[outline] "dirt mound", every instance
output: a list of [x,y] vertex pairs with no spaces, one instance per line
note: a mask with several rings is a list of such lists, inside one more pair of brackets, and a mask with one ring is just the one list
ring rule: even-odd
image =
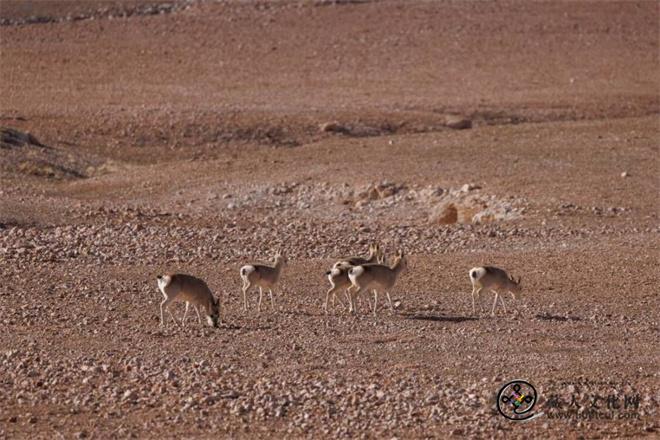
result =
[[[205,202],[195,205],[202,212],[217,209],[218,199],[224,199],[219,203],[229,210],[238,210],[242,212],[253,210],[271,210],[289,218],[298,217],[301,211],[316,218],[331,221],[341,218],[345,221],[362,221],[367,216],[372,219],[384,216],[398,221],[421,226],[432,224],[479,224],[519,219],[525,211],[527,204],[523,199],[510,197],[506,198],[482,192],[480,185],[466,184],[457,188],[443,188],[436,185],[422,185],[384,180],[361,185],[300,182],[296,181],[279,183],[275,185],[262,185],[237,187],[221,196],[216,194]],[[181,193],[182,202],[191,198],[191,194]]]
[[38,141],[36,137],[29,133],[10,128],[0,127],[0,148],[10,149],[11,148],[28,146],[29,145],[47,148],[45,145]]
[[55,179],[71,179],[88,177],[88,171],[102,164],[101,160],[61,150],[45,145],[30,133],[3,126],[0,130],[0,169],[6,172]]
[[370,137],[388,135],[434,132],[449,129],[459,130],[472,128],[474,122],[468,117],[451,113],[446,114],[426,111],[404,111],[400,112],[387,112],[380,114],[373,114],[367,113],[361,114],[356,118],[349,119],[345,117],[331,122],[325,122],[319,125],[319,130],[324,133],[332,133],[341,134],[353,137]]
[[186,8],[192,2],[184,0],[163,2],[158,0],[134,1],[136,0],[82,2],[74,0],[67,2],[37,2],[41,4],[30,2],[8,2],[3,5],[2,15],[0,19],[0,26],[8,26],[29,25],[87,20],[122,18],[166,14],[172,13]]

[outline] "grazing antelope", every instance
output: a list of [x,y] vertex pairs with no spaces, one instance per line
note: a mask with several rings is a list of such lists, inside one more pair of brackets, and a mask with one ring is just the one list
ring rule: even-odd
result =
[[[369,253],[368,257],[350,257],[337,261],[330,270],[325,272],[332,287],[327,291],[324,309],[326,314],[328,310],[328,303],[331,296],[333,300],[333,305],[339,289],[344,288],[348,289],[351,285],[348,275],[349,270],[354,266],[362,264],[367,264],[376,262],[380,263],[384,263],[384,256],[380,247],[377,243],[369,246]],[[347,299],[350,301],[347,290]]]
[[275,256],[273,266],[261,264],[252,264],[241,267],[240,271],[240,275],[243,281],[243,285],[242,289],[244,301],[244,310],[247,311],[247,291],[253,285],[259,286],[259,291],[258,312],[260,312],[263,294],[262,288],[268,288],[271,301],[271,307],[274,311],[275,305],[272,290],[279,279],[283,268],[287,264],[287,259],[282,253],[278,252]]
[[178,327],[178,323],[168,308],[169,303],[177,300],[186,302],[186,307],[182,324],[185,324],[185,319],[190,304],[192,304],[197,314],[200,324],[201,320],[197,306],[202,308],[206,316],[209,325],[217,328],[220,321],[220,307],[219,300],[212,293],[204,281],[193,276],[182,274],[173,274],[169,275],[161,275],[157,276],[158,286],[164,297],[164,299],[160,305],[160,310],[161,326],[165,326],[164,313],[165,309]]
[[501,291],[507,291],[511,293],[514,299],[517,299],[522,289],[520,284],[521,280],[520,276],[517,281],[512,277],[508,275],[506,271],[492,266],[483,266],[470,269],[469,274],[473,286],[472,295],[472,302],[473,314],[476,314],[475,303],[475,292],[479,301],[481,292],[484,289],[490,290],[495,293],[495,298],[492,309],[491,315],[494,316],[498,298],[499,297],[503,308],[506,314],[506,307],[502,295],[499,295],[497,289]]
[[383,264],[368,264],[356,266],[350,269],[348,274],[352,285],[349,289],[350,297],[350,312],[356,313],[355,300],[362,291],[372,288],[374,293],[374,301],[373,314],[376,315],[377,305],[378,289],[384,290],[387,296],[388,302],[391,310],[394,310],[390,296],[389,291],[394,285],[398,276],[407,266],[407,260],[403,253],[403,251],[399,250],[391,267]]

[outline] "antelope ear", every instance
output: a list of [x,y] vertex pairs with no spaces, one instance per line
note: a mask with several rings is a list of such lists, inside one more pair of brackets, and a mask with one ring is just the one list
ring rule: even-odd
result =
[[521,276],[519,276],[517,282],[517,284],[520,284],[521,282]]

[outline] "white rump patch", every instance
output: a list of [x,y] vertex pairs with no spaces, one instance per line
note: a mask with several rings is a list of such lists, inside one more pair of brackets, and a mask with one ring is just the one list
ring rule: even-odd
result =
[[[476,281],[480,279],[486,274],[486,270],[482,267],[475,267],[470,270],[469,273],[470,278],[473,282]],[[475,275],[477,276],[472,276]]]
[[241,277],[245,278],[247,277],[256,270],[254,266],[252,265],[246,265],[242,267],[241,266],[240,273]]
[[159,288],[164,295],[167,296],[164,290],[170,283],[171,281],[171,276],[167,275],[164,275],[157,279]]
[[351,269],[349,273],[349,278],[350,278],[352,282],[364,273],[364,268],[361,266],[356,266]]

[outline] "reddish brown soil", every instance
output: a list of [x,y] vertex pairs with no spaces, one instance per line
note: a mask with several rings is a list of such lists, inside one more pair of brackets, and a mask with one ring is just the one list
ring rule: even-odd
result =
[[[598,438],[657,436],[659,391],[658,210],[659,14],[657,2],[595,2],[325,1],[302,0],[274,2],[1,1],[0,10],[0,126],[33,134],[43,145],[0,142],[0,438],[96,437],[365,437]],[[323,274],[338,256],[363,252],[377,240],[391,257],[399,247],[409,254],[409,267],[394,287],[395,312],[382,305],[377,318],[367,313],[365,296],[357,317],[336,307],[326,316],[322,308],[328,283]],[[157,274],[173,271],[202,276],[222,301],[224,325],[219,330],[198,326],[194,315],[184,330],[159,328]],[[251,293],[249,314],[242,311],[238,268],[247,261],[268,259],[280,248],[288,254],[276,311],[256,312],[256,293]],[[490,317],[491,294],[483,296],[484,312],[472,316],[468,269],[481,264],[497,265],[522,278],[523,297]],[[496,412],[496,393],[505,382],[518,377],[534,383],[541,397],[535,409],[546,414],[528,423],[510,422]],[[440,224],[438,210],[450,203],[463,223]],[[557,420],[560,411],[582,408],[579,419]],[[493,211],[499,217],[473,224],[474,213]],[[449,128],[460,119],[472,122],[469,130]],[[606,419],[588,418],[594,402]],[[481,187],[460,192],[466,182]]]

